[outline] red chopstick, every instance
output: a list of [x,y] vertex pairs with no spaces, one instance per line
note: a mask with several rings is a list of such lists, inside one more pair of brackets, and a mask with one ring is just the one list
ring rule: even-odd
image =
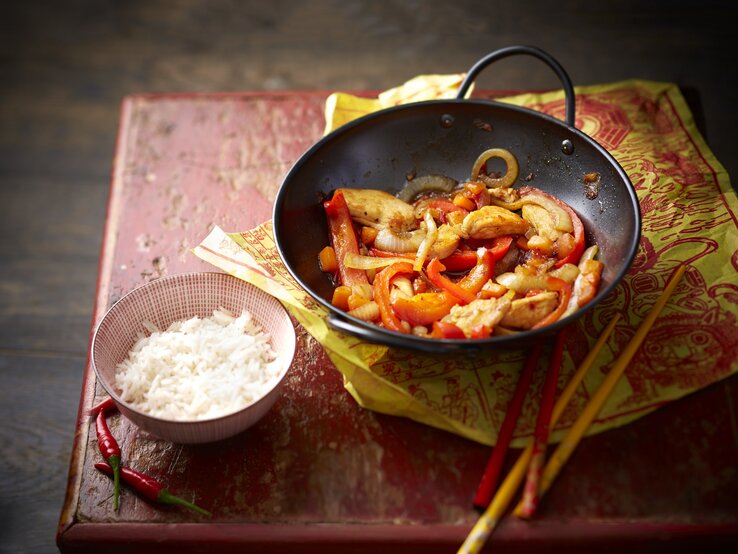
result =
[[544,465],[546,450],[550,431],[550,427],[557,389],[558,379],[562,362],[566,333],[564,327],[557,335],[549,361],[548,369],[542,394],[538,417],[535,430],[533,448],[523,491],[523,497],[515,513],[517,517],[530,518],[535,514],[539,501],[539,484]]
[[508,448],[515,428],[521,412],[526,395],[532,381],[533,374],[538,364],[543,346],[543,341],[539,341],[534,346],[526,360],[512,399],[509,405],[495,445],[487,464],[473,502],[474,507],[481,510],[485,510],[491,502]]

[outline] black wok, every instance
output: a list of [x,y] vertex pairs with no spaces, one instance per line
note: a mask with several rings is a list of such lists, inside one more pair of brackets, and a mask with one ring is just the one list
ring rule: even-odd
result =
[[[352,121],[323,138],[303,154],[287,174],[276,197],[273,216],[274,234],[278,252],[290,273],[310,295],[329,310],[328,323],[335,328],[369,341],[419,351],[441,353],[479,350],[483,346],[524,346],[534,338],[557,330],[584,314],[610,293],[626,273],[635,255],[640,239],[640,211],[635,191],[626,173],[609,153],[591,138],[574,128],[575,97],[569,77],[555,59],[537,48],[526,46],[512,46],[489,54],[470,69],[455,99],[414,103],[383,110]],[[599,259],[605,264],[600,289],[594,300],[574,314],[542,329],[476,340],[439,340],[397,333],[351,317],[331,305],[333,285],[320,269],[317,260],[319,251],[330,241],[322,202],[338,187],[383,189],[396,194],[409,174],[444,174],[463,182],[468,177],[473,163],[482,151],[494,147],[507,148],[516,156],[520,166],[519,182],[542,189],[568,203],[577,213],[584,224],[587,244],[596,243],[600,248]],[[531,55],[543,61],[559,76],[566,94],[566,123],[532,110],[486,100],[463,99],[480,71],[492,62],[514,54]],[[583,175],[598,172],[601,180],[598,196],[590,200],[585,194]]]

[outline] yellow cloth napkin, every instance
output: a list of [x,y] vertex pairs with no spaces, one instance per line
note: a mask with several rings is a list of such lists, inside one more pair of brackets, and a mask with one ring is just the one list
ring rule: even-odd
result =
[[[609,364],[622,350],[662,290],[673,269],[682,262],[691,265],[686,276],[588,433],[595,433],[633,421],[660,406],[738,371],[738,306],[736,198],[727,175],[698,132],[686,103],[675,84],[625,80],[617,83],[577,88],[577,126],[601,143],[618,159],[636,187],[643,215],[643,234],[640,251],[629,274],[615,292],[576,324],[569,337],[561,373],[561,386],[569,379],[615,311],[624,317],[551,436],[552,441],[559,440],[607,373]],[[216,226],[195,250],[196,255],[223,270],[252,283],[280,299],[305,328],[325,349],[344,379],[345,386],[361,406],[380,412],[407,417],[486,444],[494,444],[526,354],[510,349],[475,358],[427,356],[374,345],[332,330],[325,322],[325,311],[292,280],[276,253],[270,221],[255,229],[239,233],[227,233]],[[326,101],[326,133],[360,115],[408,100],[453,97],[463,75],[418,77],[371,100],[337,92]],[[514,446],[521,446],[533,432],[545,369],[538,371],[515,432]],[[530,107],[563,119],[563,92],[505,97],[504,102]]]
[[[454,74],[452,75],[424,75],[418,76],[397,87],[382,92],[375,98],[367,98],[339,92],[333,93],[327,98],[325,105],[326,123],[324,135],[346,123],[361,116],[383,109],[411,102],[454,98],[460,85],[464,78],[464,74]],[[472,85],[470,92],[474,91]]]

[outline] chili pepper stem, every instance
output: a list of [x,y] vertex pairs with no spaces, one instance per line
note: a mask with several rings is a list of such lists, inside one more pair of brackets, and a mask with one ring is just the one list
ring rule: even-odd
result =
[[163,488],[158,495],[157,501],[162,503],[182,506],[206,516],[213,516],[210,512],[190,502],[172,494]]
[[120,456],[110,456],[108,459],[109,465],[113,468],[114,488],[114,502],[113,500],[114,511],[117,511],[119,508],[120,486]]

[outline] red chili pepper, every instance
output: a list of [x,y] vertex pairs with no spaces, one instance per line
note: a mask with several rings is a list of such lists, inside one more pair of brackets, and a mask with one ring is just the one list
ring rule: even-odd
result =
[[338,266],[339,278],[342,285],[350,286],[369,282],[365,271],[346,267],[343,259],[348,252],[359,254],[358,242],[348,206],[341,191],[336,191],[331,200],[323,203],[329,227],[331,243],[335,251]]
[[387,329],[403,333],[407,332],[403,327],[401,321],[393,311],[390,300],[390,281],[399,273],[413,274],[413,265],[409,262],[397,262],[385,268],[376,275],[374,281],[374,299],[378,305],[382,322]]
[[108,463],[111,466],[114,478],[114,510],[118,510],[119,505],[120,485],[120,470],[121,450],[116,440],[110,431],[105,418],[105,412],[101,410],[96,417],[96,430],[98,447],[103,457]]
[[118,408],[111,396],[107,398],[91,408],[86,412],[89,416],[93,417],[97,417],[100,412],[106,413]]
[[[121,466],[120,471],[122,481],[146,499],[150,501],[158,503],[182,506],[201,514],[211,516],[212,514],[206,510],[194,504],[172,494],[160,483],[156,479],[127,467]],[[109,475],[113,475],[113,469],[108,463],[96,463],[95,467],[99,470]]]

